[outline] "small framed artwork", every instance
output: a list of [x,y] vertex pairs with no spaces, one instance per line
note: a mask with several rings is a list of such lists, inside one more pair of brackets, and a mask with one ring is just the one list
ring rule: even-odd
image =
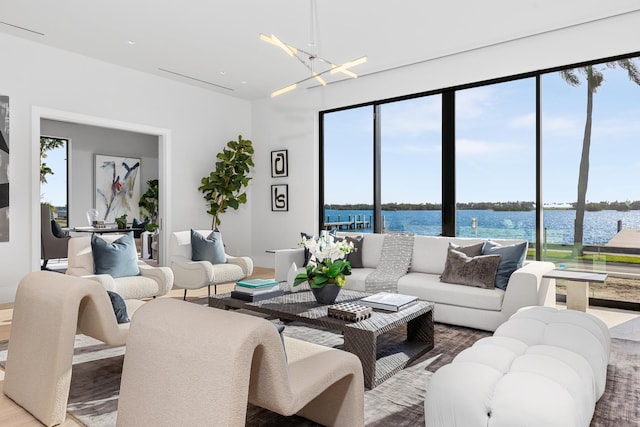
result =
[[288,184],[280,184],[276,185],[271,185],[271,211],[288,211]]
[[272,178],[287,177],[288,175],[288,149],[281,150],[271,151],[271,174]]

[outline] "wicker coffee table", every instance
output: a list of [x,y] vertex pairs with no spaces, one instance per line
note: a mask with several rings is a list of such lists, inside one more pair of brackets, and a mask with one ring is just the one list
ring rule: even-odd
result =
[[[286,294],[282,296],[253,303],[231,298],[229,293],[214,295],[209,298],[209,306],[222,309],[241,308],[269,315],[284,320],[297,321],[341,332],[344,337],[344,349],[358,356],[363,366],[364,382],[367,388],[372,389],[395,374],[421,355],[432,349],[434,345],[434,331],[432,314],[433,306],[430,302],[419,301],[397,312],[374,311],[369,319],[356,322],[349,322],[327,316],[327,306],[319,305],[310,291]],[[406,325],[406,340],[383,348],[378,348],[378,337]],[[342,290],[338,296],[336,302],[356,301],[370,294],[356,291]]]

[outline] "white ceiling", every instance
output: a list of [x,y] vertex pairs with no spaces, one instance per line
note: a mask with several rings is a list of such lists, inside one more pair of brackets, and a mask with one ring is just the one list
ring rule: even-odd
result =
[[[0,31],[16,36],[145,72],[249,100],[267,97],[273,91],[309,76],[309,71],[278,48],[259,40],[259,33],[274,34],[284,42],[307,50],[311,39],[311,0],[122,0],[102,1],[80,0],[0,0]],[[599,0],[452,0],[444,1],[412,0],[317,0],[317,54],[335,63],[344,63],[366,54],[369,61],[352,69],[361,76],[464,51],[638,10],[638,0],[603,1]],[[328,76],[329,82],[343,77]],[[312,80],[304,85],[315,85]]]

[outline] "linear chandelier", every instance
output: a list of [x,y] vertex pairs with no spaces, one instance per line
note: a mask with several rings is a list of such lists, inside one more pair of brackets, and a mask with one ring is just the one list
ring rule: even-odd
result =
[[[364,56],[342,64],[337,64],[319,56],[316,51],[317,47],[316,12],[315,0],[311,0],[311,42],[312,52],[307,51],[286,43],[277,38],[274,34],[268,35],[260,34],[260,40],[264,41],[278,47],[290,56],[295,58],[309,70],[310,75],[292,84],[277,90],[271,93],[272,98],[296,89],[298,85],[309,80],[314,79],[324,86],[326,86],[326,82],[322,76],[328,73],[333,74],[341,73],[353,78],[357,78],[357,74],[350,69],[367,61],[367,57]],[[316,63],[321,63],[324,69],[321,72],[316,70]]]

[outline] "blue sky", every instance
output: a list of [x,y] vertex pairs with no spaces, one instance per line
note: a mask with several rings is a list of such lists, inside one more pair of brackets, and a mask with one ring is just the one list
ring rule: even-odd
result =
[[[535,79],[526,79],[459,91],[456,96],[457,182],[457,199],[461,202],[535,200]],[[441,197],[440,95],[382,105],[382,202],[440,203]],[[594,97],[594,105],[589,184],[587,195],[588,202],[640,200],[640,87],[631,82],[623,70],[606,68],[604,72],[605,81]],[[576,201],[578,172],[586,113],[586,85],[571,87],[561,79],[558,72],[543,76],[543,196],[546,203],[568,203]],[[333,113],[325,116],[325,141],[330,141],[325,166],[332,168],[325,176],[326,203],[372,203],[371,141],[373,133],[371,116],[372,106]]]

